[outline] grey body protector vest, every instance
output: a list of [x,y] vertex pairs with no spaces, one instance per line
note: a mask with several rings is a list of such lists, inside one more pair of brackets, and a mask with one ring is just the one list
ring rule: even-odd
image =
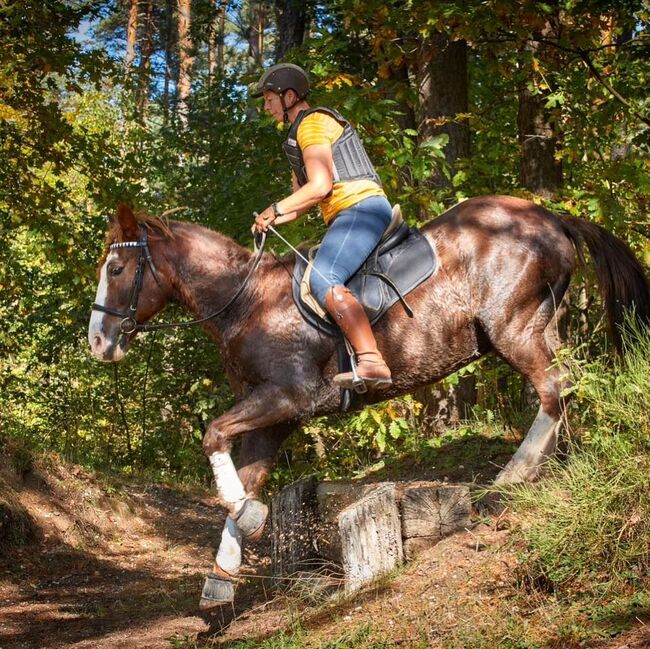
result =
[[336,111],[328,108],[316,107],[300,112],[290,128],[287,138],[283,145],[283,149],[296,176],[299,185],[302,186],[308,182],[302,151],[297,142],[297,135],[300,124],[305,117],[312,113],[317,112],[325,113],[335,119],[344,129],[341,135],[332,146],[333,166],[333,178],[335,182],[369,179],[381,186],[381,181],[372,164],[356,132],[349,122]]

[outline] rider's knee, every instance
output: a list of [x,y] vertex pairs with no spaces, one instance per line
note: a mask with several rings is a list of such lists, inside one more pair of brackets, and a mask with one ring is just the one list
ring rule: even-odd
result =
[[313,269],[309,279],[311,293],[321,307],[325,309],[325,302],[327,291],[331,288],[332,284],[327,282],[324,278],[320,277]]

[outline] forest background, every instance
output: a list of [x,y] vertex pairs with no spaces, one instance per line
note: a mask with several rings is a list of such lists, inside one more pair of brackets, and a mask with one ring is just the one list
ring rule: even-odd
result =
[[[210,481],[200,442],[207,423],[233,403],[216,347],[199,328],[142,336],[120,368],[91,360],[87,348],[87,322],[96,287],[95,267],[103,246],[106,218],[121,200],[148,212],[194,221],[223,232],[250,248],[252,214],[289,193],[289,171],[279,146],[284,136],[248,93],[264,66],[289,60],[309,69],[313,83],[312,103],[336,107],[357,126],[393,202],[399,202],[412,225],[431,220],[460,199],[484,193],[511,193],[598,223],[626,241],[647,266],[650,262],[648,230],[650,121],[648,107],[649,5],[635,0],[484,1],[350,0],[89,0],[0,0],[0,329],[0,443],[57,451],[68,460],[99,468],[176,481]],[[315,421],[291,439],[273,478],[277,485],[308,471],[329,477],[355,473],[371,463],[421,444],[436,445],[441,429],[475,415],[508,428],[530,419],[531,395],[519,377],[498,361],[488,357],[416,397],[377,406],[347,418]],[[566,336],[597,354],[606,351],[601,308],[590,276],[578,276],[564,305]],[[294,244],[317,240],[325,230],[316,212],[282,230]],[[280,242],[270,242],[277,255],[287,251]]]

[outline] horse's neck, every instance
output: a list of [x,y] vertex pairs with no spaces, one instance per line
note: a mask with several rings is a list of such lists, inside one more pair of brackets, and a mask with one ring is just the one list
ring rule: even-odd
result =
[[221,308],[241,285],[250,264],[251,253],[227,237],[197,225],[176,222],[172,227],[174,237],[168,245],[168,257],[174,269],[172,284],[179,299],[189,310],[198,316],[204,316]]

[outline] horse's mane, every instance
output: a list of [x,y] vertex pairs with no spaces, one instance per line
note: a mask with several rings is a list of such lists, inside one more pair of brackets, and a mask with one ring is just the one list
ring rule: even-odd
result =
[[[165,239],[173,239],[174,236],[168,219],[166,218],[165,213],[159,217],[151,215],[143,211],[137,211],[135,215],[137,222],[145,225],[149,233],[154,233]],[[102,267],[107,257],[112,244],[122,241],[120,225],[115,218],[110,223],[106,237],[103,252],[99,261],[98,268]]]

